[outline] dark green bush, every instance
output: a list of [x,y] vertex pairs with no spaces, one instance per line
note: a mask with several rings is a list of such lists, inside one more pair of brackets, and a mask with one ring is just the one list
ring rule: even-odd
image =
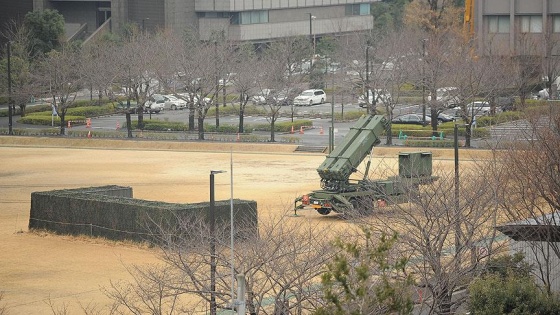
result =
[[[246,115],[265,115],[267,112],[263,106],[256,106],[252,104],[248,104],[245,108],[244,113]],[[228,105],[224,107],[220,104],[219,111],[220,115],[234,115],[239,116],[239,105]],[[215,106],[213,106],[208,110],[207,117],[215,117]]]
[[496,116],[487,116],[477,117],[476,122],[478,127],[486,127],[498,124],[505,123],[518,120],[524,118],[524,113],[519,111],[507,111],[494,115]]
[[207,132],[216,132],[233,134],[237,133],[239,129],[237,125],[220,125],[217,129],[215,125],[209,125],[205,124],[204,126],[204,130]]
[[[309,127],[313,126],[312,120],[297,120],[293,122],[276,122],[274,126],[275,128],[275,132],[291,132],[293,126],[293,130],[298,130],[302,127]],[[249,129],[260,131],[270,131],[271,125],[269,124],[259,124],[253,125],[246,126],[246,129],[251,130]]]
[[335,121],[349,121],[356,120],[366,113],[364,112],[366,111],[349,111],[344,113],[344,116],[342,116],[342,113],[335,113]]
[[[152,120],[143,119],[144,125],[143,130],[164,131],[188,131],[188,126],[183,123],[179,122],[171,122],[154,119]],[[132,129],[138,129],[138,120],[134,120],[132,123]],[[124,125],[123,128],[127,128]]]
[[413,139],[411,140],[406,140],[404,143],[405,146],[416,147],[436,147],[445,148],[454,147],[454,141],[452,140],[425,140]]
[[77,116],[94,117],[113,114],[115,111],[115,106],[112,102],[108,104],[99,106],[89,106],[70,108],[67,111],[67,115]]
[[[54,121],[54,125],[60,125],[60,117],[58,116],[51,117],[51,115],[43,115],[31,114],[33,115],[28,115],[17,120],[18,123],[36,125],[51,125]],[[77,116],[65,115],[65,121],[71,121],[72,124],[81,125],[85,124],[87,118],[83,116]]]

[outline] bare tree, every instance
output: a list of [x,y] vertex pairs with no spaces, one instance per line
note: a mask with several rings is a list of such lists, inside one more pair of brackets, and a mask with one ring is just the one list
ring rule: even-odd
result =
[[64,47],[59,51],[52,51],[46,54],[45,58],[41,61],[40,69],[38,75],[42,76],[42,85],[50,87],[48,92],[52,99],[52,105],[56,110],[60,118],[60,135],[64,135],[66,126],[65,117],[68,110],[74,102],[78,91],[83,86],[83,65],[81,52],[73,47]]
[[232,58],[233,62],[232,69],[236,73],[235,80],[233,84],[233,88],[239,95],[238,102],[239,106],[238,111],[239,122],[238,127],[238,133],[244,133],[244,116],[246,107],[252,95],[259,95],[259,91],[255,91],[254,87],[259,79],[260,71],[258,67],[257,56],[252,44],[247,44],[245,45],[241,45],[235,52]]
[[[138,117],[137,125],[139,129],[144,129],[144,113],[146,104],[150,97],[160,89],[159,83],[156,77],[157,70],[156,69],[159,50],[152,35],[146,32],[134,31],[127,41],[114,52],[114,65],[118,75],[116,81],[127,100],[127,104],[131,104],[131,101],[135,101],[136,105],[129,113],[137,113]],[[131,136],[130,123],[127,115],[127,128],[129,128],[129,136]],[[153,36],[159,36],[158,34]]]
[[[19,23],[14,20],[7,22],[4,30],[0,35],[10,42],[12,91],[11,97],[14,105],[19,107],[21,112],[21,117],[25,116],[26,105],[34,98],[33,94],[40,95],[46,91],[42,91],[37,79],[33,74],[35,70],[35,65],[33,61],[32,54],[33,49],[30,38],[30,32],[23,23]],[[6,82],[6,84],[2,84],[2,94],[8,94],[7,88],[7,58],[4,58],[1,63],[1,66],[4,71],[0,75],[1,80]]]
[[[387,114],[386,114],[389,121],[393,120],[393,112],[396,106],[399,102],[402,91],[403,85],[410,82],[413,78],[409,72],[421,58],[417,53],[414,53],[409,44],[418,41],[417,37],[410,33],[405,31],[395,31],[390,33],[381,40],[379,54],[382,59],[391,63],[388,69],[382,64],[380,67],[380,76],[377,87],[380,91],[374,90],[373,94],[374,103],[378,104],[382,104]],[[386,144],[391,146],[392,140],[391,124],[388,125]],[[384,91],[388,91],[389,95],[383,95]]]
[[302,84],[304,77],[302,74],[302,66],[304,58],[310,55],[309,50],[309,41],[304,37],[288,37],[272,43],[264,52],[258,63],[262,72],[261,77],[256,83],[257,91],[262,91],[266,89],[271,89],[277,91],[282,94],[282,98],[276,97],[270,97],[268,102],[263,105],[267,112],[267,119],[271,127],[271,134],[270,141],[275,143],[275,123],[279,116],[285,99],[292,104],[292,116],[293,114],[293,99],[301,89]]
[[558,280],[555,270],[560,259],[560,245],[556,240],[557,235],[555,231],[560,223],[557,213],[560,209],[560,179],[558,175],[560,168],[560,157],[557,149],[560,144],[560,137],[558,132],[560,125],[560,114],[554,106],[543,107],[541,112],[528,115],[528,121],[531,127],[527,131],[525,137],[532,140],[525,142],[519,141],[514,143],[509,149],[499,154],[506,180],[502,181],[503,193],[508,198],[501,198],[501,205],[506,211],[509,220],[526,225],[525,233],[521,237],[521,241],[525,240],[525,254],[535,266],[534,273],[544,286],[547,293],[551,295],[553,282]]
[[554,34],[553,29],[553,23],[546,23],[546,27],[542,33],[542,39],[540,42],[540,46],[542,62],[541,64],[545,87],[548,92],[549,98],[553,99],[557,99],[558,86],[555,85],[558,77],[560,76],[560,57],[558,53],[560,49],[560,42]]
[[[455,114],[463,119],[465,130],[465,146],[470,148],[474,129],[476,126],[476,117],[494,115],[502,109],[497,108],[494,99],[511,84],[511,80],[505,70],[508,64],[508,60],[498,56],[487,55],[482,57],[473,58],[468,55],[471,46],[463,44],[462,46],[460,41],[457,45],[458,49],[456,54],[450,63],[452,71],[448,73],[447,77],[456,89],[454,97],[458,104],[459,109]],[[474,106],[472,102],[477,100],[483,104],[488,104],[488,106]]]
[[[286,309],[292,314],[303,314],[315,308],[319,294],[314,285],[324,270],[324,264],[334,254],[325,228],[320,228],[310,222],[301,222],[299,218],[292,219],[287,217],[268,218],[260,221],[257,234],[253,223],[236,221],[235,240],[235,254],[232,262],[230,247],[229,225],[225,222],[217,222],[214,238],[205,219],[200,217],[184,217],[179,225],[169,226],[163,230],[161,225],[151,232],[161,236],[156,243],[161,250],[162,265],[147,267],[134,267],[129,270],[134,277],[134,281],[130,283],[115,283],[105,291],[120,307],[135,313],[149,312],[174,314],[180,312],[186,299],[205,302],[197,307],[190,304],[191,310],[199,310],[215,298],[218,308],[230,308],[234,298],[231,294],[233,284],[231,270],[233,262],[234,274],[244,274],[247,280],[247,296],[235,298],[246,301],[247,309],[250,314],[281,314],[282,309]],[[215,260],[215,291],[211,290],[212,277],[211,272],[211,262]],[[215,242],[215,252],[212,253],[211,241]]]
[[[418,290],[422,292],[422,308],[430,314],[451,314],[466,300],[461,295],[454,296],[455,291],[463,288],[481,272],[487,258],[499,249],[494,239],[495,233],[493,228],[497,222],[498,192],[496,183],[500,178],[491,164],[482,163],[478,165],[460,169],[460,181],[450,173],[437,172],[439,179],[432,184],[419,187],[412,186],[407,187],[406,181],[395,185],[404,185],[403,194],[412,203],[395,205],[384,211],[380,208],[374,221],[367,221],[372,228],[387,233],[398,233],[400,242],[396,247],[410,260],[406,270],[411,273],[417,282]],[[389,203],[393,200],[388,196]]]
[[534,86],[540,83],[541,68],[540,65],[542,60],[541,53],[538,48],[543,45],[536,38],[529,36],[532,35],[518,31],[516,38],[516,51],[512,51],[510,57],[510,64],[507,68],[510,72],[511,77],[513,82],[512,86],[519,95],[521,109],[525,109],[525,101],[529,96]]

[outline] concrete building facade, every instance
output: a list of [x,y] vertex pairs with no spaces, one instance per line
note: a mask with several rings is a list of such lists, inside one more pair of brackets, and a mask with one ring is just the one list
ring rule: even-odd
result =
[[83,0],[33,0],[33,6],[35,10],[50,8],[58,10],[69,24],[87,24],[87,32],[92,33],[110,18],[112,31],[117,31],[128,23],[133,23],[150,31],[165,29],[180,33],[188,29],[195,30],[201,39],[206,40],[218,33],[232,41],[268,42],[275,39],[297,35],[304,35],[320,37],[327,34],[341,34],[368,30],[373,27],[373,19],[370,10],[371,3],[380,0],[175,0],[103,0],[99,1]]
[[[475,0],[474,10],[475,34],[479,55],[495,54],[516,56],[525,55],[539,55],[537,46],[544,43],[559,42],[560,38],[560,0]],[[560,46],[552,51],[552,55],[560,55]]]

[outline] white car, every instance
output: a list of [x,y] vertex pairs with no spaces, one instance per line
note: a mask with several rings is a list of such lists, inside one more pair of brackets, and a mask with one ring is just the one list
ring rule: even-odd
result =
[[[461,101],[459,97],[459,89],[456,87],[441,87],[443,88],[438,88],[436,91],[436,101],[446,107],[451,108],[461,103]],[[428,101],[432,101],[432,94],[428,95]]]
[[311,90],[306,90],[304,91],[294,99],[294,105],[299,106],[297,105],[304,106],[309,105],[320,104],[324,103],[327,98],[326,94],[323,90],[319,89],[313,89]]
[[254,104],[258,104],[260,105],[264,104],[268,104],[287,105],[288,103],[287,93],[282,91],[278,91],[270,89],[263,89],[251,98],[251,100]]
[[156,94],[151,97],[146,102],[143,107],[145,113],[158,113],[164,110],[165,99],[162,95]]
[[[466,112],[465,114],[472,117],[489,115],[491,111],[491,107],[489,103],[485,101],[476,101],[469,103],[466,107]],[[461,107],[455,107],[456,112],[456,116],[460,116],[462,110]],[[500,109],[496,107],[496,111],[500,111]]]
[[178,98],[173,95],[165,95],[164,98],[165,101],[164,106],[165,109],[177,110],[179,109],[181,110],[187,108],[187,102],[184,100]]
[[[200,95],[192,93],[179,93],[178,95],[182,97],[186,102],[187,104],[192,101],[195,105],[199,103],[199,101]],[[212,100],[210,98],[206,97],[202,99],[201,103],[204,105],[210,103]]]
[[[374,90],[369,90],[369,100],[369,104],[373,104],[374,98],[375,95],[375,103],[378,104],[390,104],[392,100],[391,95],[387,90],[381,89],[376,89]],[[365,94],[361,95],[358,99],[358,103],[360,107],[367,107],[368,102],[366,102],[366,98],[368,98]]]

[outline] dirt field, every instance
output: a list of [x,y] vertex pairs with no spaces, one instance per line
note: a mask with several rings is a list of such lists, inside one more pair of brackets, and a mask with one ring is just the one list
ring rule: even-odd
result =
[[[102,140],[94,139],[67,139],[0,137],[0,206],[0,292],[5,292],[0,306],[5,305],[9,314],[51,314],[48,300],[59,306],[66,304],[76,312],[79,303],[85,305],[92,303],[103,305],[109,302],[99,289],[108,286],[110,280],[129,279],[125,265],[155,262],[156,258],[153,251],[133,245],[81,238],[48,235],[28,232],[30,192],[104,185],[132,186],[135,198],[183,203],[209,201],[209,170],[225,170],[229,173],[216,175],[216,200],[230,199],[230,157],[233,161],[234,198],[256,200],[258,204],[259,216],[264,218],[269,213],[283,213],[291,209],[294,197],[320,187],[316,169],[324,159],[324,155],[295,153],[293,145],[222,144]],[[437,165],[448,167],[453,165],[452,150],[431,150]],[[381,148],[374,149],[375,157],[395,157],[403,148]],[[484,151],[462,151],[462,159],[486,157]],[[304,217],[296,219],[321,221],[325,218],[313,212],[306,212]]]

